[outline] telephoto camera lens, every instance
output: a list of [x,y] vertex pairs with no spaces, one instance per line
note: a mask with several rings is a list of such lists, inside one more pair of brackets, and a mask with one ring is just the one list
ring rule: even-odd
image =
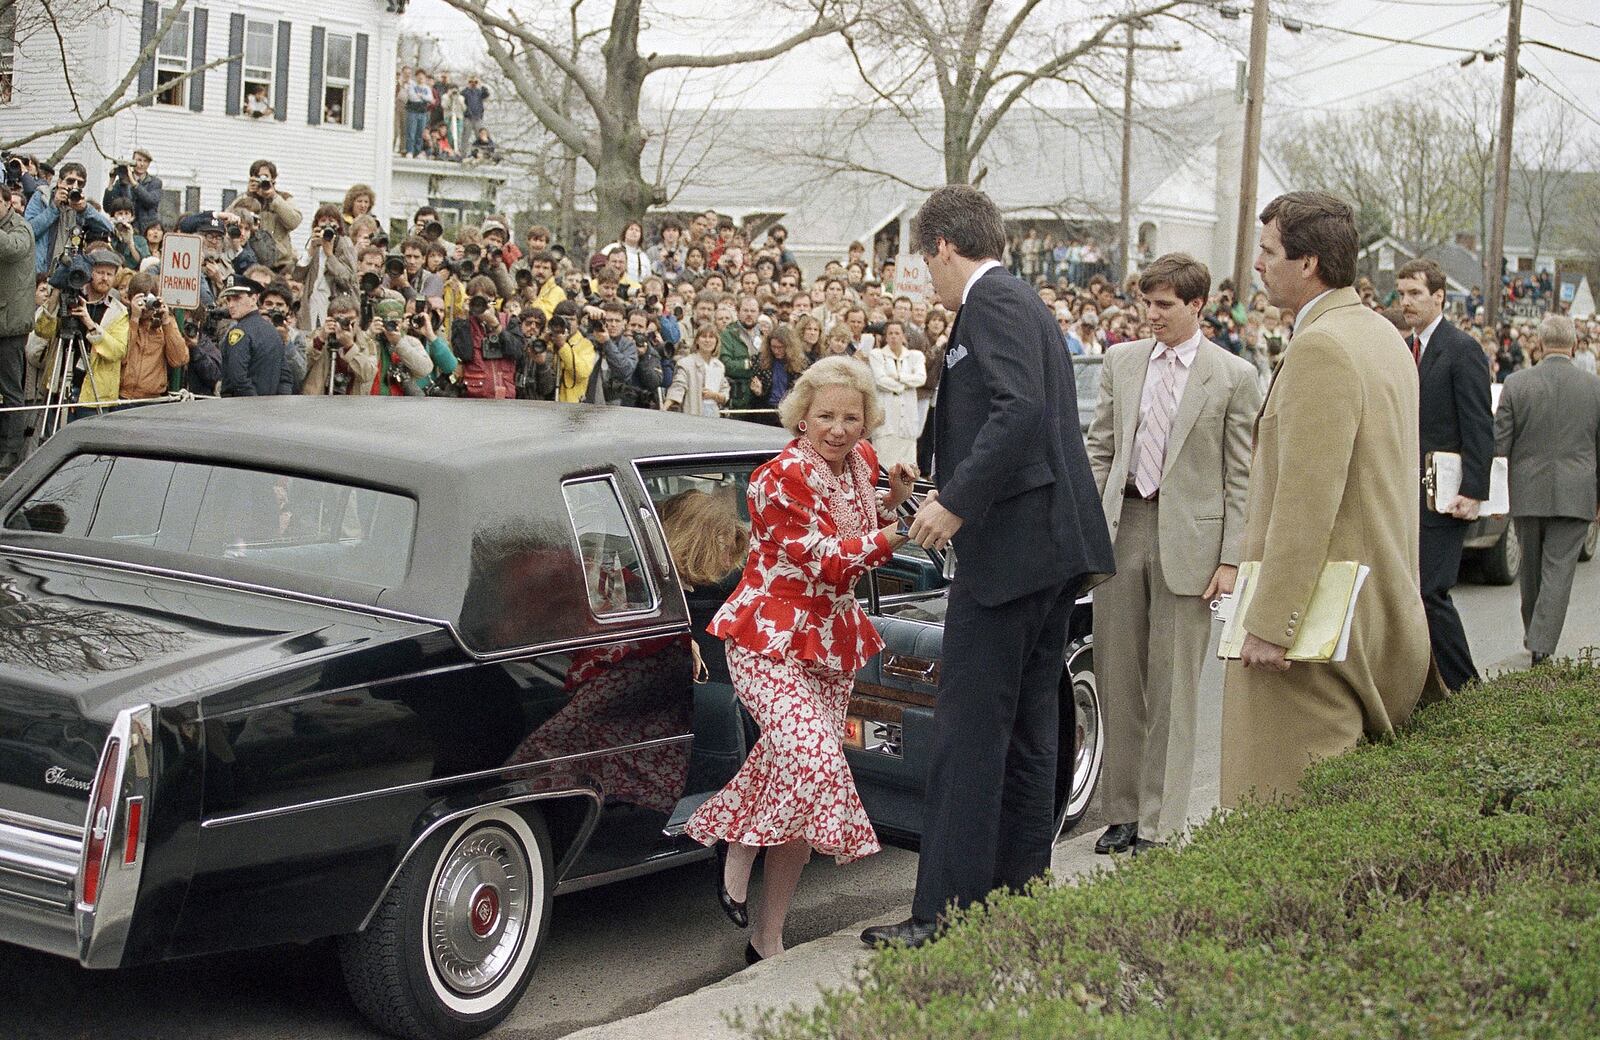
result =
[[392,277],[397,277],[403,274],[405,270],[405,262],[403,257],[391,254],[385,259],[384,269],[386,273]]
[[424,235],[431,237],[442,236],[444,228],[441,222],[437,220],[432,220],[427,223],[424,228]]
[[231,238],[238,238],[242,237],[242,228],[236,224],[230,224],[227,229],[227,235]]
[[381,276],[375,272],[369,272],[362,273],[360,280],[360,289],[363,294],[370,294],[379,288],[382,280]]

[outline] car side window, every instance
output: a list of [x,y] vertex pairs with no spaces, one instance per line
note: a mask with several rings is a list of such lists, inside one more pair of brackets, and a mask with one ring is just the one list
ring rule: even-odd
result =
[[580,551],[589,604],[597,618],[649,610],[655,606],[655,595],[634,534],[629,524],[615,486],[608,477],[567,482],[563,487],[563,493]]
[[39,532],[77,537],[86,536],[94,518],[96,506],[112,465],[112,457],[101,455],[78,455],[67,460],[7,517],[4,525],[7,530]]

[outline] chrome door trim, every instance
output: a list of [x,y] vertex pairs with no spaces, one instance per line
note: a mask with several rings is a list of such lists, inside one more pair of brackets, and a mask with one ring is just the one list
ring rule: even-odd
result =
[[688,733],[605,749],[509,765],[468,773],[429,779],[265,809],[203,819],[200,827],[205,830],[325,808],[438,786],[511,775],[564,763],[594,759],[693,741],[693,733]]
[[0,825],[9,825],[29,830],[40,831],[81,841],[85,834],[83,828],[28,814],[0,808]]
[[697,847],[658,856],[633,865],[582,877],[558,883],[555,894],[559,896],[643,876],[674,867],[713,858],[715,850],[709,847]]

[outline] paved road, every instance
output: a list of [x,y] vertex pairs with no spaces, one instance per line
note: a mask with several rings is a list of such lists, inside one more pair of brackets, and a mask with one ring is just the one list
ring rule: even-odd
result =
[[[0,947],[0,1036],[9,1040],[96,1040],[108,1036],[256,1040],[364,1040],[376,1036],[356,1014],[344,994],[332,946],[327,943],[211,958],[110,974],[85,972],[74,964],[10,947]],[[548,947],[529,993],[495,1040],[544,1040],[638,1012],[742,969],[743,935],[728,925],[714,905],[708,864],[699,864],[558,900]],[[897,850],[842,868],[822,860],[808,870],[790,926],[790,943],[821,937],[858,920],[907,906],[914,878],[915,857]],[[1516,588],[1462,586],[1456,594],[1480,666],[1489,672],[1524,666]],[[1202,814],[1216,802],[1221,669],[1209,663],[1203,680],[1200,746],[1192,805]],[[1586,645],[1600,645],[1600,563],[1581,565],[1560,653],[1574,655]],[[1092,812],[1079,833],[1105,825]]]

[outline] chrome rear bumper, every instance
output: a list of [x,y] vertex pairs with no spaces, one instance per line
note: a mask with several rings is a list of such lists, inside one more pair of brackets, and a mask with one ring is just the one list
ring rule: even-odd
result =
[[84,840],[80,829],[0,809],[0,940],[78,960],[79,950],[74,902],[74,888]]

